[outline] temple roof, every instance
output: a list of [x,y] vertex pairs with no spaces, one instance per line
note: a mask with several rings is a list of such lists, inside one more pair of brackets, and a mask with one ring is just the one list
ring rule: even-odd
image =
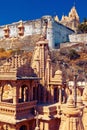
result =
[[23,79],[21,80],[25,79],[27,80],[28,79],[37,79],[37,76],[34,71],[30,65],[29,57],[27,56],[19,55],[15,55],[13,56],[7,59],[9,60],[7,61],[0,66],[0,80],[14,80]]

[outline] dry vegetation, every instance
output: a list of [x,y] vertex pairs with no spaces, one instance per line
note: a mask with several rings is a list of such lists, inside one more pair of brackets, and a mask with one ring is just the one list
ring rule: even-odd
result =
[[[81,43],[75,46],[69,47],[65,47],[59,50],[55,50],[51,52],[51,54],[52,62],[55,63],[56,66],[59,62],[59,64],[60,68],[64,71],[66,76],[70,78],[68,79],[72,78],[72,77],[76,72],[79,76],[80,74],[80,78],[84,79],[83,78],[85,78],[83,77],[87,75],[87,49],[86,45],[85,47],[83,43],[81,44]],[[82,75],[82,77],[81,76]]]
[[0,60],[4,60],[10,57],[16,53],[18,54],[22,54],[26,56],[28,56],[29,62],[31,60],[32,54],[33,51],[37,41],[39,41],[40,37],[40,35],[38,34],[36,35],[35,35],[23,37],[19,38],[21,37],[16,38],[2,39],[0,39]]

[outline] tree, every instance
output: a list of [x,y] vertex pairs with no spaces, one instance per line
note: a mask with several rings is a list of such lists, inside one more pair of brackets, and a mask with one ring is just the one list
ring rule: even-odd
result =
[[77,32],[80,33],[87,33],[87,18],[84,18],[83,22],[80,24],[78,26]]

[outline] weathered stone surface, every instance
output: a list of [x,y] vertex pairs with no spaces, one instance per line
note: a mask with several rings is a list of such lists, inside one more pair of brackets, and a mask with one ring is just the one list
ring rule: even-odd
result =
[[86,33],[84,34],[77,34],[69,35],[70,42],[79,42],[86,43],[87,41],[87,34]]

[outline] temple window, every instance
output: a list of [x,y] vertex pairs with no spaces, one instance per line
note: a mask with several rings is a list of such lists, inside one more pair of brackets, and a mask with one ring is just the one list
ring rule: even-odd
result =
[[28,86],[24,85],[20,87],[19,96],[20,94],[19,98],[19,102],[27,102],[28,100]]
[[4,102],[8,102],[12,103],[13,101],[13,90],[11,85],[9,84],[7,84],[3,86],[2,93],[2,101]]

